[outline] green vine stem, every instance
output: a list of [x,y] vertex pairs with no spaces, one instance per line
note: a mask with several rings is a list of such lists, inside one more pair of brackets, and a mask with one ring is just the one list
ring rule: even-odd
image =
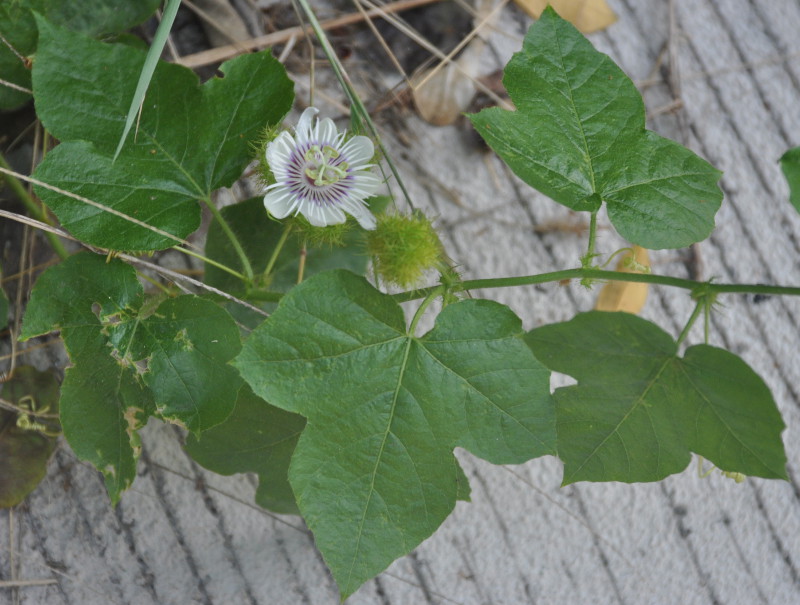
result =
[[[9,187],[16,195],[31,214],[36,219],[47,224],[52,224],[43,207],[36,203],[19,180],[10,173],[11,169],[4,156],[0,153],[0,167],[10,172],[3,172],[5,180]],[[44,233],[56,254],[63,260],[67,258],[69,254],[58,237],[54,234],[49,232]]]
[[[484,288],[495,288],[530,285],[576,279],[608,280],[628,282],[635,282],[671,286],[692,291],[699,295],[731,293],[743,293],[800,296],[800,287],[791,287],[760,284],[727,284],[697,281],[655,274],[646,274],[612,271],[590,268],[577,268],[528,276],[468,280],[453,284],[450,288],[451,292]],[[403,302],[425,298],[434,290],[442,286],[434,286],[395,294],[394,299],[399,302]]]
[[209,198],[202,198],[214,217],[218,222],[226,235],[231,242],[240,260],[248,286],[252,284],[254,277],[253,269],[247,256],[238,239],[229,225],[215,205]]

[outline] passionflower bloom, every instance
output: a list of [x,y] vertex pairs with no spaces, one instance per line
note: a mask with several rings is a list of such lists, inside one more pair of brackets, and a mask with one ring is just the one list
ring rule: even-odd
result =
[[267,187],[264,204],[270,214],[279,219],[300,213],[314,226],[320,227],[346,222],[345,213],[352,215],[364,229],[373,230],[376,224],[375,218],[363,200],[373,195],[381,183],[380,179],[369,171],[372,165],[368,163],[374,155],[374,148],[370,139],[364,136],[347,137],[345,132],[339,133],[331,119],[315,120],[318,109],[309,106],[302,114],[293,135],[284,131],[266,146],[266,159],[276,181]]

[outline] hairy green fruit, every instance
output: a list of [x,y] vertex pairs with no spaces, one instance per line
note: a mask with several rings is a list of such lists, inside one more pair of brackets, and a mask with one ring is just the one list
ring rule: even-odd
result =
[[437,267],[442,261],[443,249],[437,233],[428,218],[418,211],[410,215],[386,215],[378,217],[377,228],[369,233],[367,240],[367,250],[372,257],[378,274],[385,282],[407,288],[418,284],[426,271]]

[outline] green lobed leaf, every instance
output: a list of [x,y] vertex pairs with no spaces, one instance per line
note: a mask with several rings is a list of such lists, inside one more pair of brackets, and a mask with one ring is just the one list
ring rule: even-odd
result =
[[605,200],[610,221],[627,240],[650,249],[683,247],[706,238],[714,227],[714,218],[723,196],[717,185],[721,173],[685,147],[645,129],[645,108],[635,85],[609,57],[599,52],[571,25],[549,7],[527,33],[522,51],[515,54],[505,69],[504,83],[517,109],[512,112],[493,107],[470,116],[472,123],[487,142],[521,179],[557,202],[575,210],[595,212]]
[[[71,30],[84,33],[91,36],[122,32],[143,21],[155,11],[161,0],[83,0],[79,3],[60,0],[13,0],[0,6],[0,34],[12,46],[16,53],[4,43],[0,45],[0,78],[27,89],[31,88],[31,71],[18,56],[29,57],[36,51],[37,29],[31,9],[42,15],[51,22]],[[0,109],[13,109],[30,99],[31,95],[0,84]]]
[[[49,435],[34,427],[25,428],[18,425],[19,413],[0,408],[0,484],[0,508],[16,507],[45,477],[47,463],[56,443],[56,437],[52,436],[59,430],[57,421],[39,416],[26,415],[29,420],[42,426]],[[31,366],[17,366],[14,371],[13,376],[0,385],[0,396],[16,406],[34,412],[53,414],[58,412],[59,385],[55,376],[49,372],[40,372]]]
[[790,190],[790,201],[797,211],[800,212],[800,146],[787,151],[780,159],[781,168],[788,183]]
[[786,478],[786,457],[781,439],[784,424],[767,385],[740,358],[725,350],[706,345],[689,346],[682,358],[677,355],[677,343],[655,324],[628,313],[586,312],[567,322],[544,326],[528,333],[525,339],[538,359],[551,369],[574,377],[579,384],[555,390],[559,455],[565,463],[563,484],[579,481],[655,481],[682,470],[689,464],[691,451],[705,457],[722,470],[769,478]]
[[[232,185],[250,160],[250,144],[266,126],[278,123],[292,105],[292,85],[281,65],[267,52],[244,55],[222,65],[223,78],[215,78],[202,85],[189,69],[161,62],[156,68],[146,97],[135,140],[128,140],[116,162],[112,160],[136,83],[129,74],[140,72],[146,55],[125,45],[106,44],[57,28],[39,17],[40,43],[32,75],[38,114],[47,129],[63,142],[36,169],[36,178],[89,199],[181,239],[199,227],[200,213],[195,199],[208,199],[214,189]],[[37,192],[72,234],[96,246],[118,250],[155,250],[175,245],[176,239],[59,193],[38,186]]]
[[309,420],[295,451],[288,475],[300,509],[344,596],[431,535],[452,510],[457,498],[466,496],[465,478],[451,450],[459,445],[494,463],[519,463],[537,456],[554,453],[555,433],[549,374],[520,339],[521,321],[506,307],[488,300],[466,300],[446,306],[432,331],[421,338],[408,334],[402,309],[390,297],[374,289],[365,279],[340,269],[315,276],[289,291],[271,317],[252,333],[234,363],[256,394],[279,407],[304,416]]
[[259,483],[255,498],[258,505],[282,514],[299,514],[288,476],[289,465],[299,436],[305,425],[304,417],[273,407],[255,394],[245,384],[240,390],[234,411],[225,422],[203,433],[199,439],[190,435],[186,444],[186,450],[193,459],[209,470],[222,475],[250,472],[258,473]]

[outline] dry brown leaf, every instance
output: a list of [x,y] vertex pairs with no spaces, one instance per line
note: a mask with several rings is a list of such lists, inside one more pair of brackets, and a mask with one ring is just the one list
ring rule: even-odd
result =
[[[604,285],[598,296],[595,309],[602,311],[622,311],[635,314],[639,313],[645,304],[648,292],[648,284],[644,283],[611,281]],[[635,260],[639,265],[650,268],[649,255],[647,250],[639,246],[633,246],[633,254]],[[628,252],[622,257],[615,270],[624,272],[641,273],[642,271],[630,268],[627,260],[631,258],[632,253]]]
[[[415,104],[422,118],[433,125],[442,126],[453,123],[468,107],[476,91],[475,85],[471,79],[453,63],[449,63],[429,78],[430,70],[425,70],[412,79],[412,93]],[[417,83],[424,83],[420,87]]]
[[561,17],[571,22],[579,30],[583,33],[589,33],[603,29],[615,22],[617,18],[605,0],[514,0],[531,17],[538,19],[548,4],[553,7]]

